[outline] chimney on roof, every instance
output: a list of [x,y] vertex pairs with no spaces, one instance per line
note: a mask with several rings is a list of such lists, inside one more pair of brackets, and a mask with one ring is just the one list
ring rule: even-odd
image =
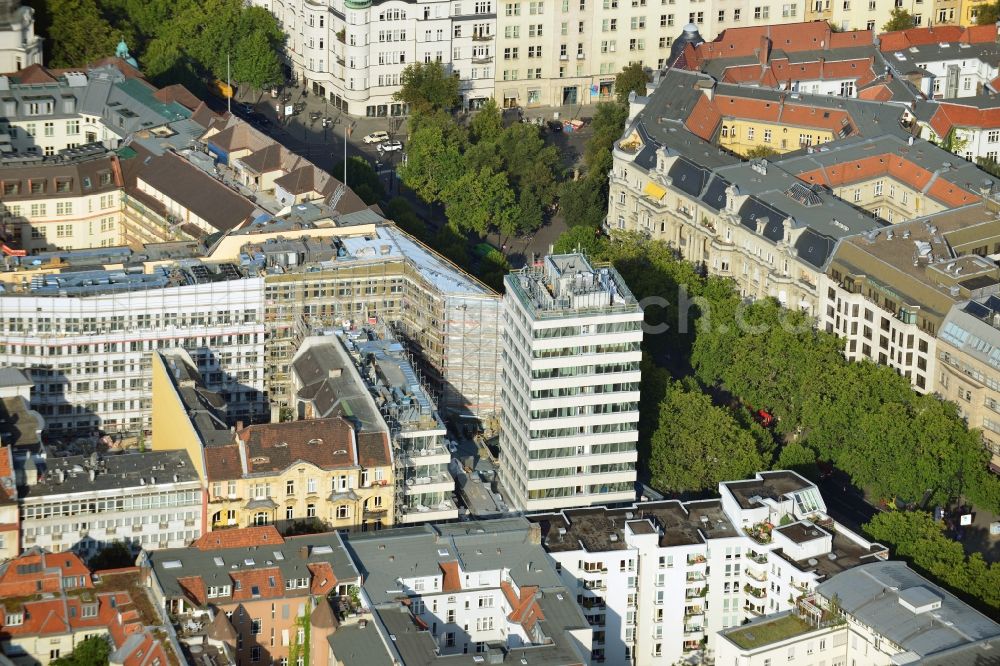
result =
[[329,373],[328,375],[330,379],[334,379],[339,378],[342,374],[343,369],[339,367],[335,368],[329,369]]
[[309,546],[301,546],[299,549],[299,554],[301,559],[306,560],[309,556]]
[[541,545],[541,526],[537,523],[530,523],[528,530],[528,537],[529,543],[536,545]]
[[763,66],[769,62],[771,50],[771,40],[766,35],[762,35],[760,39],[758,54],[759,64]]
[[235,427],[237,432],[238,431],[242,431],[244,427],[244,423],[242,420],[238,420]]

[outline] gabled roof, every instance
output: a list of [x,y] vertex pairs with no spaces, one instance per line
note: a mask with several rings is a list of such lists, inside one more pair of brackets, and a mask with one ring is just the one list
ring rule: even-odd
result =
[[698,137],[709,142],[714,136],[722,119],[721,115],[717,108],[706,95],[702,95],[695,104],[690,114],[684,120],[685,127]]
[[335,418],[306,420],[248,426],[236,434],[244,446],[248,474],[255,474],[283,471],[299,462],[307,462],[325,470],[355,467],[358,463],[356,453],[354,427],[343,417]]
[[201,551],[209,551],[225,549],[258,546],[269,546],[284,543],[284,539],[275,527],[270,526],[256,526],[233,530],[219,530],[206,533],[192,543],[190,547]]
[[701,44],[696,48],[699,59],[711,59],[721,57],[753,56],[758,54],[764,39],[771,49],[789,52],[844,48],[850,46],[872,45],[873,41],[871,31],[856,31],[835,33],[825,20],[808,22],[737,28],[730,28],[722,31],[714,41]]
[[946,137],[953,127],[981,129],[1000,128],[1000,106],[989,108],[977,108],[958,103],[946,102],[939,102],[936,109],[929,122],[930,126],[939,137]]
[[942,25],[890,32],[879,35],[879,46],[882,52],[901,51],[916,46],[932,44],[951,43],[982,43],[995,41],[997,37],[997,28],[995,24],[988,25],[964,27],[960,26]]

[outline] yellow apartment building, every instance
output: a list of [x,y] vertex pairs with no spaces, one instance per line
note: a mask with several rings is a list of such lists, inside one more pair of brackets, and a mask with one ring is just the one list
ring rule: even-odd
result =
[[178,350],[153,354],[152,448],[156,450],[187,449],[208,491],[207,529],[220,529],[272,524],[283,530],[306,527],[324,529],[358,528],[374,530],[394,523],[394,465],[386,431],[362,431],[344,417],[244,426],[239,421],[231,426],[225,416],[226,404],[218,393],[208,390],[186,351]]

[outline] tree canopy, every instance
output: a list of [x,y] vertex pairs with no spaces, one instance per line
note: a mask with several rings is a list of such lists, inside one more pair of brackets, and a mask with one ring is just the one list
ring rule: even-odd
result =
[[[612,239],[594,238],[572,229],[556,244],[559,248],[586,241],[592,259],[612,261],[644,308],[647,327],[644,348],[679,377],[687,375],[696,382],[663,390],[664,378],[644,371],[644,394],[649,376],[654,396],[640,401],[640,432],[652,432],[652,448],[647,454],[654,485],[672,491],[714,488],[714,483],[698,461],[687,461],[693,450],[688,443],[700,438],[710,443],[744,430],[734,463],[756,462],[766,468],[776,465],[809,471],[816,460],[831,461],[874,497],[946,505],[962,497],[995,512],[1000,506],[1000,481],[987,470],[988,456],[978,431],[968,429],[953,404],[912,391],[908,379],[889,368],[868,362],[848,362],[842,354],[842,341],[832,334],[815,330],[813,320],[800,312],[784,309],[771,298],[745,304],[728,279],[704,275],[667,245],[635,234],[616,232]],[[687,396],[700,386],[706,395],[729,396],[712,416],[713,426],[678,416],[664,425],[663,404],[683,415],[713,405],[713,400]],[[769,432],[749,419],[750,409],[766,409],[776,418]],[[739,479],[738,466],[725,471]]]
[[[350,188],[361,198],[364,203],[369,205],[377,203],[385,197],[384,187],[378,175],[365,158],[357,156],[350,156],[347,161],[347,178]],[[331,172],[335,177],[342,177],[344,172],[344,161],[340,160],[333,168]]]
[[660,415],[658,427],[652,435],[650,469],[652,482],[655,488],[677,493],[715,488],[721,481],[745,478],[768,466],[751,432],[741,427],[728,411],[713,405],[710,397],[699,390],[686,387],[679,382],[673,382],[667,389],[664,400],[659,405]]
[[1000,2],[991,2],[993,3],[979,5],[977,8],[976,25],[994,25],[1000,18]]
[[57,658],[49,662],[50,666],[98,666],[107,665],[112,651],[108,637],[102,635],[87,638],[80,642],[69,655]]
[[182,83],[199,92],[211,77],[225,80],[229,55],[232,80],[239,84],[262,88],[280,81],[282,76],[280,54],[285,37],[272,13],[260,7],[249,7],[239,0],[51,0],[46,17],[50,17],[51,26],[41,28],[48,31],[52,48],[49,61],[53,66],[76,67],[113,53],[118,38],[126,39],[144,74],[157,84]]
[[411,113],[424,114],[439,110],[449,110],[459,103],[459,79],[457,75],[448,73],[440,62],[422,63],[409,64],[403,71],[400,77],[400,88],[393,96],[394,100],[408,105]]
[[883,31],[888,32],[903,30],[907,30],[915,26],[915,22],[913,16],[905,9],[897,7],[890,12],[890,17],[883,27]]
[[994,613],[1000,611],[1000,563],[987,564],[979,552],[967,556],[961,544],[944,535],[943,525],[926,512],[913,512],[891,511],[878,514],[864,528],[876,540],[894,548],[896,556],[907,559],[915,566],[960,593],[968,596]]
[[642,96],[646,94],[648,80],[642,62],[635,62],[625,66],[621,72],[616,76],[615,83],[615,89],[616,99],[621,103],[626,104],[630,93],[635,91],[637,95]]

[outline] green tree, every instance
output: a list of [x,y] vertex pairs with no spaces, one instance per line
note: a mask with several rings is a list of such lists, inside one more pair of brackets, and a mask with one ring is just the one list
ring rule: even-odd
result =
[[467,238],[450,223],[442,226],[435,236],[433,246],[438,251],[455,263],[461,266],[469,266],[468,242]]
[[[354,156],[350,156],[347,162],[347,177],[350,188],[368,205],[376,204],[385,197],[384,187],[378,175],[365,158]],[[344,163],[342,159],[333,168],[332,174],[344,174]]]
[[393,96],[394,100],[408,105],[411,113],[423,114],[437,110],[449,110],[459,103],[459,80],[457,76],[446,72],[443,65],[437,61],[430,63],[416,63],[406,66],[400,77],[400,88]]
[[604,241],[600,237],[597,230],[593,227],[581,225],[577,225],[569,228],[559,236],[554,245],[554,253],[559,254],[579,251],[590,257],[599,257],[603,252]]
[[748,150],[744,156],[749,159],[769,159],[778,155],[778,151],[768,146],[758,145]]
[[645,96],[647,88],[648,79],[642,62],[638,61],[625,66],[621,72],[616,76],[615,83],[615,91],[617,102],[627,105],[630,92],[635,91],[638,96]]
[[399,170],[400,177],[405,185],[411,189],[422,199],[427,202],[441,201],[442,192],[450,187],[465,172],[462,153],[466,143],[464,133],[457,129],[445,113],[412,118],[409,143],[407,147],[407,162]]
[[[232,79],[240,83],[260,90],[282,81],[283,75],[279,53],[284,43],[285,37],[270,12],[260,7],[246,7],[240,14],[238,40],[231,55]],[[217,72],[217,76],[222,77],[222,72]]]
[[815,451],[808,446],[801,443],[792,441],[782,447],[775,465],[776,469],[787,469],[795,471],[809,478],[816,478],[818,470],[816,463],[817,459]]
[[559,203],[562,216],[566,224],[571,230],[575,227],[585,227],[592,233],[602,225],[605,220],[607,212],[607,200],[602,188],[597,186],[589,179],[568,180],[561,184],[559,194]]
[[391,220],[400,228],[421,240],[427,241],[427,227],[423,220],[418,216],[407,200],[401,197],[396,197],[389,201],[385,208],[386,217]]
[[47,41],[52,44],[50,66],[59,67],[80,67],[99,58],[113,54],[117,40],[111,26],[101,13],[95,0],[48,0],[48,10],[53,19]]
[[518,232],[519,211],[516,204],[514,193],[511,189],[504,173],[496,173],[486,169],[478,171],[468,171],[452,182],[442,194],[449,223],[457,230],[484,234],[491,230],[495,230],[503,236],[510,237]]
[[489,252],[480,260],[477,275],[483,282],[498,292],[503,293],[503,278],[509,272],[511,268],[507,258],[498,250],[494,249]]
[[593,182],[602,182],[607,180],[607,175],[611,170],[613,162],[611,152],[614,142],[620,138],[623,132],[628,113],[626,106],[617,102],[598,103],[592,123],[592,134],[585,147],[584,154],[584,162],[588,175],[600,179]]
[[490,98],[481,108],[476,111],[470,122],[470,132],[472,141],[477,143],[482,142],[496,142],[504,130],[502,113],[494,99]]
[[94,636],[85,639],[76,645],[72,653],[64,657],[60,657],[49,662],[51,666],[96,666],[107,665],[112,651],[108,638],[104,636]]
[[976,25],[994,25],[1000,18],[1000,2],[994,2],[994,3],[979,5],[977,10]]
[[763,468],[764,462],[750,433],[740,427],[727,411],[713,405],[710,398],[699,390],[692,390],[676,382],[668,388],[665,399],[661,402],[659,424],[651,439],[651,455],[649,465],[652,483],[655,488],[670,492],[685,492],[715,489],[720,481],[744,478]]
[[908,11],[902,8],[894,8],[890,14],[890,19],[883,25],[883,31],[887,32],[907,30],[915,26],[914,18]]
[[895,548],[896,556],[907,559],[914,565],[956,592],[963,593],[990,611],[995,612],[1000,609],[1000,563],[987,564],[979,552],[967,557],[961,544],[947,537],[944,533],[942,524],[935,521],[929,513],[894,511],[877,514],[864,528],[875,539]]

